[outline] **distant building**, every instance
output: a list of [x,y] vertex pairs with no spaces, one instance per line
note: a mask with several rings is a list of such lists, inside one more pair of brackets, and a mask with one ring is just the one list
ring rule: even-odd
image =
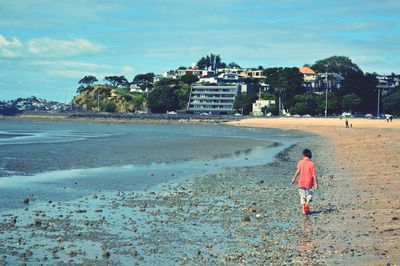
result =
[[216,71],[217,74],[240,74],[245,71],[245,69],[239,68],[217,68]]
[[232,73],[226,73],[224,74],[220,74],[217,79],[218,84],[240,84],[244,82],[245,82],[246,79],[242,76],[238,74]]
[[264,107],[268,107],[275,104],[275,100],[257,100],[252,106],[252,110],[253,116],[261,116],[265,114],[262,111],[262,110]]
[[265,76],[263,74],[263,70],[255,69],[248,69],[247,71],[247,75],[252,78],[256,79],[265,78]]
[[200,77],[198,83],[205,84],[217,84],[218,80],[218,75],[214,73],[213,73],[211,74],[210,74]]
[[318,73],[317,75],[316,86],[315,84],[316,91],[323,91],[327,90],[331,92],[337,90],[341,88],[341,84],[345,78],[340,75],[341,74],[333,73]]
[[393,75],[380,75],[376,76],[377,80],[378,80],[377,89],[380,89],[383,95],[387,94],[389,92],[393,89],[400,85],[400,75],[396,75],[392,74]]
[[143,93],[146,91],[143,91],[139,83],[132,83],[131,85],[130,83],[129,90],[130,92],[134,92]]
[[195,112],[206,113],[226,114],[233,113],[233,106],[235,98],[239,92],[239,85],[206,85],[196,84],[192,86],[187,109],[189,111]]
[[193,75],[199,77],[199,78],[210,74],[214,74],[216,72],[212,70],[193,69],[179,69],[177,70],[176,71],[176,75],[177,77],[181,77],[185,75]]
[[310,91],[314,91],[316,87],[317,77],[317,76],[316,72],[309,67],[301,67],[300,66],[299,71],[303,76],[303,87]]
[[175,71],[173,70],[171,70],[169,71],[164,72],[161,74],[162,78],[164,78],[177,79],[177,75]]

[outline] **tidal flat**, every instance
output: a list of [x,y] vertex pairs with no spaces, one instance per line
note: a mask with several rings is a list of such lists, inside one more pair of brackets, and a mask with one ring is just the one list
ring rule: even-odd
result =
[[[140,265],[174,265],[178,264],[185,265],[268,264],[280,265],[285,264],[324,264],[329,262],[329,254],[334,254],[334,250],[322,249],[321,240],[330,235],[323,230],[325,224],[334,216],[338,216],[339,208],[327,199],[330,190],[324,187],[330,182],[331,178],[321,178],[322,189],[317,193],[314,212],[308,217],[303,217],[299,209],[297,190],[290,185],[290,177],[299,157],[299,153],[305,145],[312,148],[324,145],[324,140],[318,139],[311,143],[301,142],[279,153],[273,162],[263,165],[226,168],[219,173],[199,175],[177,183],[167,183],[138,192],[118,192],[102,191],[90,192],[84,197],[69,202],[51,201],[34,204],[26,204],[25,208],[2,213],[0,250],[2,263],[14,264],[19,263],[52,265],[56,264],[117,265],[135,264]],[[318,162],[322,163],[324,157],[319,157]]]
[[[222,126],[159,126],[93,125],[59,124],[44,124],[22,124],[25,128],[18,133],[29,131],[34,137],[35,144],[27,137],[12,139],[20,143],[4,144],[0,148],[14,148],[16,153],[23,147],[30,149],[36,148],[37,156],[26,158],[42,160],[40,155],[50,152],[54,159],[60,156],[71,169],[62,168],[57,171],[40,171],[33,175],[9,176],[5,171],[0,179],[1,198],[0,227],[0,264],[57,265],[81,264],[86,265],[205,265],[270,264],[274,265],[291,264],[320,265],[347,261],[349,257],[363,255],[363,250],[346,245],[338,249],[333,243],[346,240],[346,234],[336,234],[330,229],[340,223],[346,202],[336,201],[332,184],[342,173],[336,169],[332,169],[332,159],[325,151],[331,146],[327,139],[297,131],[271,130]],[[97,162],[97,167],[111,154],[118,158],[117,163],[125,163],[133,158],[147,160],[143,154],[152,154],[147,150],[126,148],[128,157],[118,153],[114,142],[119,143],[126,141],[130,147],[144,147],[146,140],[155,145],[155,139],[160,139],[160,145],[183,142],[181,150],[188,149],[187,153],[195,157],[185,160],[167,157],[168,162],[146,164],[144,160],[141,166],[114,165],[97,168],[74,169],[73,162],[78,158],[61,153],[67,149],[74,151],[85,144],[95,148],[98,143],[113,153],[99,153],[90,156],[82,151],[77,153],[84,162]],[[305,146],[314,151],[315,161],[319,168],[321,189],[317,192],[311,215],[305,218],[299,209],[299,201],[296,187],[290,185],[290,179]],[[15,124],[9,124],[3,127],[4,133],[15,132]],[[6,164],[2,164],[3,170],[11,169]],[[9,154],[3,163],[13,159]],[[350,194],[345,185],[343,194]],[[197,150],[197,155],[189,149]],[[211,138],[217,142],[208,142]]]

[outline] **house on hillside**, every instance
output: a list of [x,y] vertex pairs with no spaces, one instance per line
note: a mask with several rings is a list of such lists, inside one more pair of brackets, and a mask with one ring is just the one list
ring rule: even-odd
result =
[[239,68],[217,68],[216,71],[217,74],[240,74],[245,71],[245,69]]
[[208,74],[204,76],[200,77],[198,83],[205,84],[216,84],[218,81],[218,75],[214,73],[209,73],[211,74]]
[[344,79],[340,74],[336,73],[318,73],[316,82],[315,91],[319,91],[319,92],[327,90],[330,92],[340,89],[342,83]]
[[255,69],[248,69],[247,72],[248,76],[255,79],[265,78],[265,76],[263,74],[263,70]]
[[382,94],[384,95],[388,93],[395,88],[400,85],[400,75],[379,75],[376,77],[378,81],[377,88],[377,89],[381,90]]
[[196,76],[200,78],[201,77],[206,76],[210,74],[214,74],[216,72],[212,70],[208,70],[196,69],[189,68],[187,69],[180,69],[176,70],[176,75],[178,78],[183,76],[186,75],[192,75]]
[[306,67],[301,67],[300,66],[299,71],[303,76],[303,87],[309,91],[314,91],[316,88],[317,76],[316,72],[309,67],[304,66]]
[[217,79],[217,82],[220,84],[239,84],[245,82],[246,80],[248,80],[239,74],[231,73],[227,73],[225,74],[220,74]]

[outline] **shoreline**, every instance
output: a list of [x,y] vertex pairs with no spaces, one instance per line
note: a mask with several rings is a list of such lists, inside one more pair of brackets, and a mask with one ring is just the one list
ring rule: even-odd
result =
[[321,241],[321,247],[327,247],[332,246],[337,253],[331,258],[339,263],[378,265],[386,264],[395,265],[400,264],[400,245],[398,238],[400,231],[398,224],[400,213],[398,193],[400,185],[397,181],[400,167],[400,121],[394,120],[391,124],[383,120],[348,119],[354,126],[349,129],[344,128],[344,120],[338,120],[319,118],[312,118],[300,119],[292,118],[260,119],[245,119],[239,122],[233,122],[227,123],[235,126],[295,129],[316,134],[328,139],[331,147],[318,153],[325,153],[328,158],[321,167],[329,170],[329,175],[333,182],[330,195],[333,203],[339,203],[340,219],[334,219],[322,230],[326,232],[334,232],[335,238]]
[[33,112],[27,112],[17,116],[0,116],[0,121],[7,121],[58,122],[96,123],[136,124],[180,124],[184,123],[189,124],[209,124],[224,123],[239,120],[244,117],[217,115],[203,115],[195,114],[197,115],[183,114],[146,114],[124,113],[93,113],[79,112],[63,113]]

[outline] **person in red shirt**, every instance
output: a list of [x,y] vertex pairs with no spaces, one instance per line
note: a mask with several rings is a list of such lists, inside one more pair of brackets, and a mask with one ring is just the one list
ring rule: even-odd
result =
[[303,154],[303,159],[298,162],[297,169],[292,179],[292,186],[296,182],[296,178],[300,175],[298,182],[298,184],[301,206],[302,206],[303,214],[310,214],[310,208],[309,204],[312,200],[313,194],[313,188],[318,189],[318,184],[315,163],[311,160],[312,154],[309,149],[305,149],[302,154]]

